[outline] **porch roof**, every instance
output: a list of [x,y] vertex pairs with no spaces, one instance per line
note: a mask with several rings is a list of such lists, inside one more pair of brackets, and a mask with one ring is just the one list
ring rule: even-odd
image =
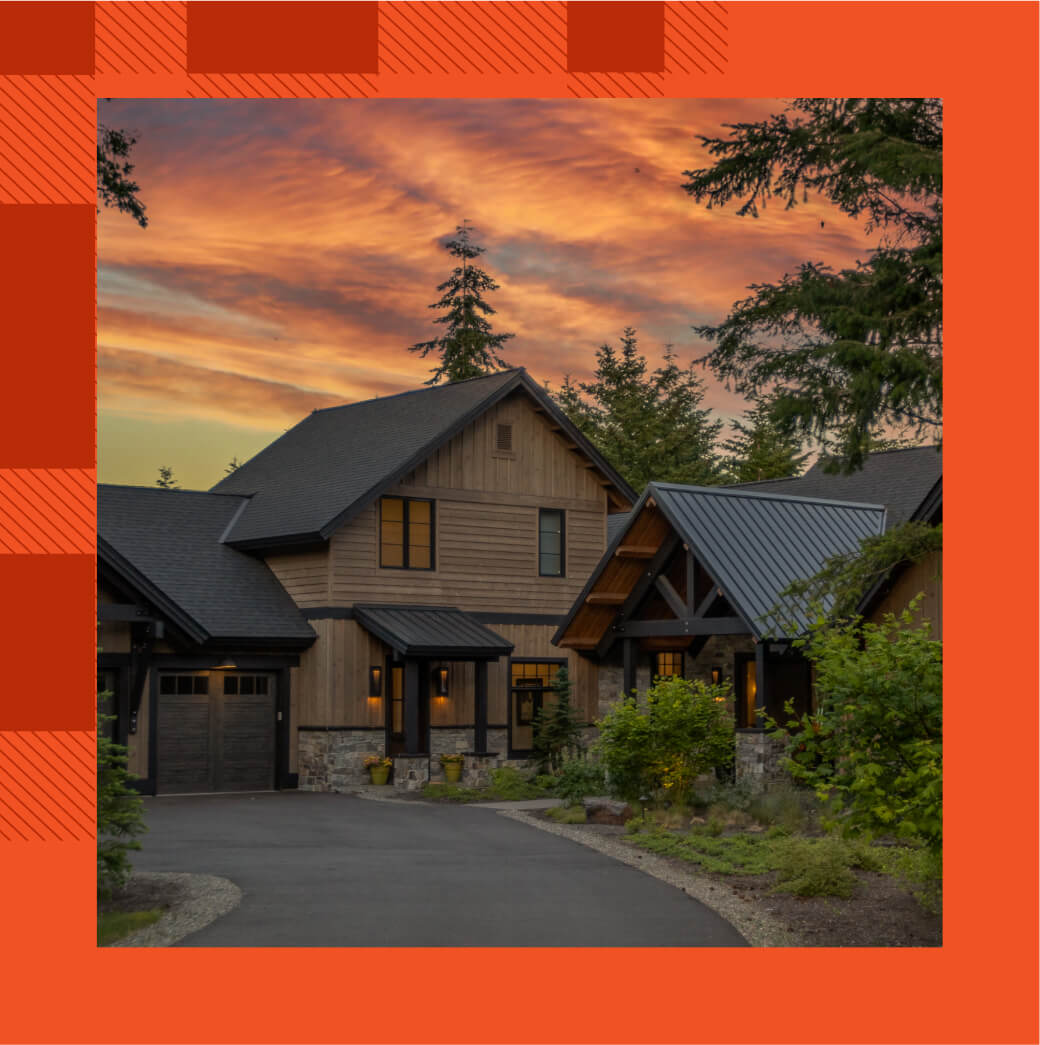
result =
[[360,604],[354,606],[353,615],[360,625],[404,656],[418,656],[448,659],[495,659],[513,652],[514,644],[489,629],[470,615],[455,607],[381,604]]

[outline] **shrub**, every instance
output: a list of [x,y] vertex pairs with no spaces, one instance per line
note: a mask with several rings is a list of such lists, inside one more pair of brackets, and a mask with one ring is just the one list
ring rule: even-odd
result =
[[141,847],[135,836],[145,832],[147,828],[143,821],[143,804],[139,794],[130,787],[127,769],[127,749],[104,736],[103,723],[113,717],[99,714],[97,733],[98,794],[97,835],[98,899],[109,899],[124,886],[132,871],[128,853]]
[[829,838],[816,842],[799,839],[790,839],[780,851],[777,858],[778,884],[774,887],[777,892],[787,892],[800,896],[829,896],[850,897],[858,881],[849,868],[850,851],[839,839]]
[[611,709],[600,724],[600,736],[595,749],[605,770],[611,792],[632,802],[645,792],[663,792],[673,801],[684,804],[689,800],[695,779],[705,772],[732,762],[734,751],[734,732],[732,716],[726,710],[726,688],[678,678],[660,678],[647,692],[642,701],[634,697],[625,698]]
[[553,779],[553,791],[569,805],[581,801],[584,797],[592,795],[603,795],[606,791],[606,781],[602,766],[597,762],[581,759],[575,759],[563,763],[559,775]]
[[816,666],[817,714],[770,725],[787,740],[787,767],[795,780],[814,789],[818,797],[828,803],[845,833],[892,834],[919,839],[935,853],[942,850],[942,643],[932,640],[927,622],[913,629],[913,605],[898,618],[888,613],[880,624],[855,621],[837,626],[817,626],[807,643],[807,654]]

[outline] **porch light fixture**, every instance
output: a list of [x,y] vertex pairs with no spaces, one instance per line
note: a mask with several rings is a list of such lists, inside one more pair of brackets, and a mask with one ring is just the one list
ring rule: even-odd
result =
[[382,669],[378,666],[371,666],[369,669],[369,698],[378,698],[381,696],[382,682]]
[[448,695],[448,669],[445,667],[441,667],[434,670],[434,683],[436,696],[440,698],[446,698]]
[[719,685],[722,681],[722,668],[719,666],[712,666],[711,671],[711,678],[712,684]]

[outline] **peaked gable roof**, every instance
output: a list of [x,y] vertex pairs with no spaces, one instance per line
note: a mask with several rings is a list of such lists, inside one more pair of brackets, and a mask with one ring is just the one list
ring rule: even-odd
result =
[[513,369],[482,377],[316,411],[213,487],[212,493],[250,494],[250,504],[232,524],[224,540],[240,547],[266,547],[322,541],[489,408],[517,389],[527,392],[607,478],[621,499],[634,503],[636,495],[523,369]]
[[242,496],[141,487],[98,485],[98,522],[99,558],[104,565],[171,616],[171,620],[197,643],[213,639],[278,640],[308,646],[316,635],[291,598],[265,563],[220,542],[224,533],[249,501]]
[[861,470],[848,474],[830,474],[824,471],[824,462],[818,461],[801,477],[737,484],[729,489],[759,490],[765,493],[789,494],[794,496],[827,498],[840,501],[882,504],[887,508],[887,529],[915,518],[938,484],[941,499],[942,451],[934,445],[873,453],[867,457]]
[[[883,533],[885,520],[884,506],[781,495],[740,488],[704,487],[651,483],[610,544],[592,576],[552,640],[557,644],[586,606],[586,599],[614,560],[615,553],[646,508],[657,506],[676,535],[693,553],[721,589],[729,603],[755,636],[795,637],[811,625],[810,608],[799,601],[781,598],[781,593],[794,581],[814,576],[830,556],[855,550],[863,538]],[[772,614],[777,605],[783,605],[784,620]],[[600,610],[599,621],[607,620]]]

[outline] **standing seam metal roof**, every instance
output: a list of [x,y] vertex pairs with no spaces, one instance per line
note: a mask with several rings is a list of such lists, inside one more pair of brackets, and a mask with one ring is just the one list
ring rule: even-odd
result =
[[[884,532],[885,514],[884,506],[786,496],[733,488],[699,487],[651,483],[647,489],[683,540],[700,559],[735,609],[745,618],[756,636],[792,637],[804,632],[812,622],[811,609],[798,601],[781,598],[781,593],[793,582],[813,577],[831,556],[856,551],[864,538]],[[783,620],[772,613],[776,606],[782,606]]]
[[354,616],[359,624],[403,655],[426,655],[449,659],[453,656],[475,656],[492,658],[509,654],[514,648],[513,644],[480,623],[476,619],[455,607],[407,606],[388,604],[359,604],[354,606]]

